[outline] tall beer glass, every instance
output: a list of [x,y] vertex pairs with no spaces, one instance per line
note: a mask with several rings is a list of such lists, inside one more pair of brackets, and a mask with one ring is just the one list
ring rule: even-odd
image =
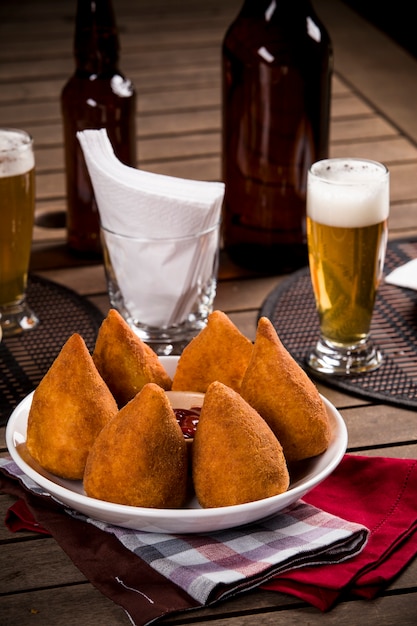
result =
[[382,359],[381,354],[370,339],[370,327],[377,290],[382,274],[388,233],[387,226],[389,211],[389,172],[383,164],[369,160],[348,158],[344,159],[328,159],[314,163],[310,168],[307,181],[307,230],[310,272],[320,324],[320,336],[317,344],[307,358],[308,365],[313,369],[324,374],[347,375],[370,371],[380,366]]
[[24,330],[34,328],[39,321],[27,304],[25,295],[31,248],[35,200],[35,166],[32,137],[23,130],[0,128],[0,323],[4,337],[22,332]]

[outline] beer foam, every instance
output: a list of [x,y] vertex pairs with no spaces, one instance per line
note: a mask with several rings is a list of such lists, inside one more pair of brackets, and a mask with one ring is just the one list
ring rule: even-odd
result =
[[0,129],[0,178],[8,177],[23,174],[34,168],[35,163],[30,137],[25,133],[21,133],[12,129]]
[[353,159],[332,159],[318,162],[313,165],[308,176],[307,215],[316,222],[330,226],[349,228],[363,227],[382,222],[388,218],[389,212],[389,174],[387,169],[382,165],[372,161]]

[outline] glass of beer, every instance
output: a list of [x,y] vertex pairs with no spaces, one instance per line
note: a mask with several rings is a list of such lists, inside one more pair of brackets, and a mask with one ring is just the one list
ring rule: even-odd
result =
[[24,131],[16,129],[0,128],[0,322],[3,338],[35,327],[38,323],[37,317],[28,307],[25,296],[31,248],[35,202],[35,166],[32,137]]
[[368,160],[351,158],[319,160],[310,167],[307,180],[307,231],[310,272],[320,326],[320,336],[316,345],[307,358],[308,366],[319,373],[333,375],[351,375],[374,370],[381,365],[382,355],[370,338],[370,328],[377,290],[382,276],[388,233],[389,199],[389,171],[383,164]]

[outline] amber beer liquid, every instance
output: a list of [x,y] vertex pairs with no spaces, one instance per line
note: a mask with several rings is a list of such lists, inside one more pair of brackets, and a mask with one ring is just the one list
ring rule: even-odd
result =
[[[317,250],[318,254],[311,252],[310,257],[313,288],[316,295],[321,329],[324,336],[337,344],[354,345],[366,338],[369,333],[377,289],[380,281],[380,270],[383,265],[387,223],[383,221],[373,225],[360,228],[347,228],[328,226],[307,218],[308,237],[311,242],[311,249]],[[325,255],[326,260],[320,261],[319,257]]]
[[363,160],[354,162],[344,159],[314,165],[308,177],[307,216],[307,226],[310,272],[319,317],[321,336],[333,344],[341,346],[355,346],[366,340],[370,330],[377,289],[382,275],[387,237],[387,223],[389,210],[388,173],[383,165]]
[[24,299],[31,248],[35,199],[35,165],[31,138],[25,133],[11,129],[0,129],[0,315],[3,308],[13,306]]

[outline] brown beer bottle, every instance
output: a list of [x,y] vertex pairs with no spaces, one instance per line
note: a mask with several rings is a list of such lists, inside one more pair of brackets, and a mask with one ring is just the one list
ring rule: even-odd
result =
[[80,145],[76,136],[78,130],[106,128],[115,153],[124,164],[136,167],[136,133],[135,126],[136,104],[136,95],[133,85],[119,70],[119,39],[111,0],[78,0],[77,5],[74,50],[76,69],[64,87],[61,94],[61,104],[64,133],[67,200],[67,240],[70,250],[82,256],[99,256],[101,252],[99,228],[99,216],[92,187]]
[[308,0],[246,0],[240,12],[225,34],[222,52],[223,82],[223,123],[222,176],[226,186],[223,225],[224,246],[231,259],[239,265],[259,272],[271,274],[291,271],[307,264],[307,253],[305,219],[306,177],[310,163],[328,156],[331,79],[333,58],[331,40]]

